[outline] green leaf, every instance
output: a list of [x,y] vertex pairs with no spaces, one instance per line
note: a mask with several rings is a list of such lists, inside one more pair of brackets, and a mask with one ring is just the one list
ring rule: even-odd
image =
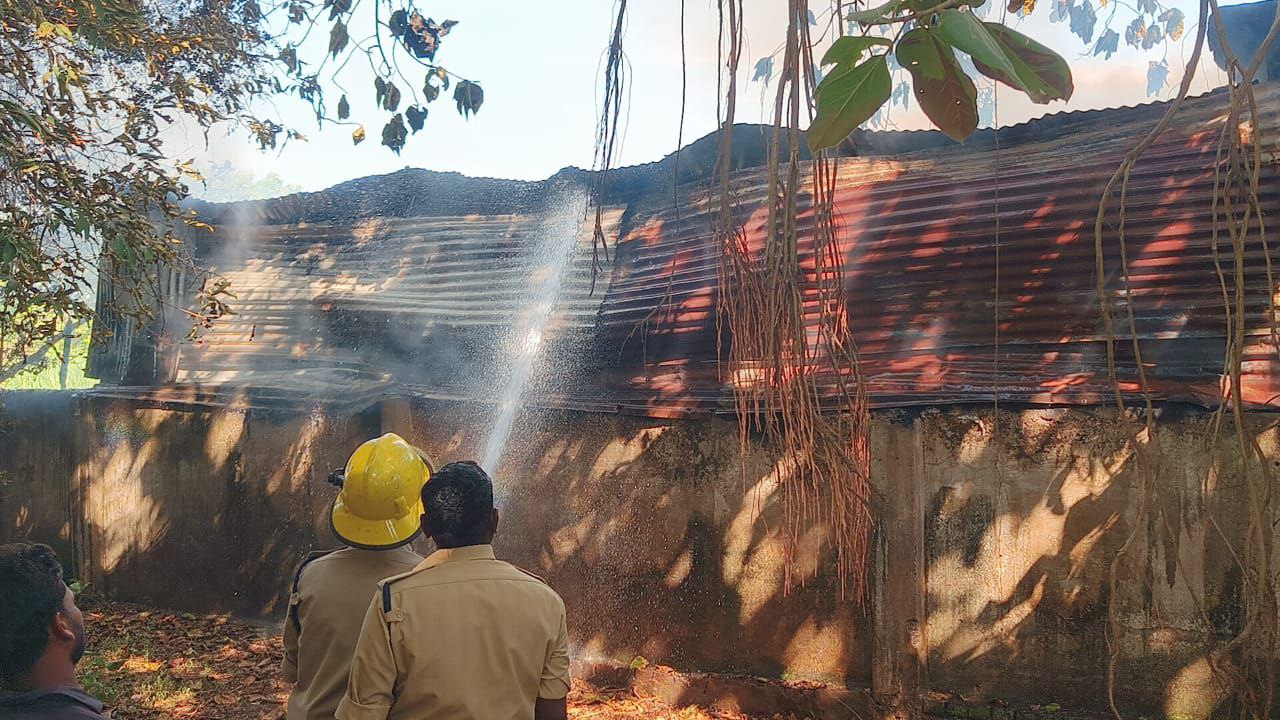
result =
[[885,38],[866,36],[844,36],[836,40],[823,56],[820,63],[823,66],[836,64],[842,67],[855,65],[867,50],[875,46],[891,46],[891,41]]
[[887,54],[873,57],[859,65],[831,74],[818,86],[817,115],[807,132],[810,149],[814,151],[834,146],[841,142],[888,101],[892,91],[892,81],[887,62]]
[[897,61],[911,73],[917,102],[936,126],[952,139],[962,142],[975,130],[978,122],[975,85],[960,66],[951,47],[934,31],[926,28],[917,28],[910,31],[899,40],[896,50]]
[[851,22],[856,22],[865,27],[884,24],[887,19],[896,13],[902,4],[902,0],[891,0],[877,7],[849,13],[845,18]]
[[1025,36],[998,23],[980,21],[970,13],[952,9],[942,12],[937,27],[943,39],[957,49],[970,55],[976,68],[983,74],[1026,93],[1033,102],[1045,104],[1053,100],[1068,100],[1074,91],[1070,69],[1065,60],[1048,48]]
[[11,236],[7,234],[0,235],[0,266],[9,264],[17,257],[18,249]]

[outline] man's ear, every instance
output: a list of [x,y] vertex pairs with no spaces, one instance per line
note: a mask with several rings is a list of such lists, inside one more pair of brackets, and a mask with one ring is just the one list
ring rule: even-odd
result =
[[67,615],[59,609],[54,615],[49,627],[50,639],[60,641],[67,641],[74,642],[76,639],[76,634]]
[[498,509],[494,508],[492,511],[491,526],[491,533],[496,535],[498,530],[500,518]]
[[420,517],[420,525],[423,534],[427,537],[433,537],[433,533],[429,521],[427,514],[423,513]]

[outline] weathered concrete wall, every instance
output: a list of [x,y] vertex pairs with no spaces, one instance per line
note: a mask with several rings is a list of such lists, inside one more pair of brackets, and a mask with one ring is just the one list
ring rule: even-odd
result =
[[76,458],[72,441],[72,430],[76,422],[70,393],[30,392],[0,394],[0,541],[12,537],[38,538],[55,549],[69,572],[75,572],[70,478],[74,475]]
[[[672,422],[560,412],[526,411],[496,479],[503,517],[499,553],[548,578],[567,600],[577,653],[627,662],[636,655],[681,668],[849,683],[884,695],[933,686],[972,695],[1100,710],[1104,707],[1110,565],[1128,538],[1135,538],[1119,568],[1119,700],[1132,709],[1188,717],[1203,716],[1217,696],[1202,648],[1238,630],[1240,575],[1214,522],[1232,543],[1244,532],[1244,495],[1231,427],[1215,436],[1202,413],[1162,417],[1149,518],[1136,526],[1141,483],[1125,433],[1110,411],[1095,410],[961,411],[877,414],[871,434],[880,524],[870,608],[842,600],[831,576],[823,528],[811,528],[796,572],[806,583],[785,595],[772,462],[764,453],[740,458],[736,424],[722,420]],[[0,507],[0,541],[16,537],[52,542],[76,558],[80,572],[109,594],[181,608],[278,616],[293,563],[308,548],[333,545],[323,513],[334,492],[324,480],[357,443],[382,431],[400,431],[442,461],[476,456],[485,441],[486,409],[455,404],[392,402],[356,418],[327,418],[323,413],[152,410],[121,401],[6,395],[0,467],[9,477]],[[1251,417],[1250,430],[1270,458],[1280,458],[1270,417]]]

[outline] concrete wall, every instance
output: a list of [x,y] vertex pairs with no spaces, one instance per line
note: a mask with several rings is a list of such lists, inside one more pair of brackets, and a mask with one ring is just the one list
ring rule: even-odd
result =
[[[830,574],[824,529],[811,528],[797,570],[805,584],[784,595],[773,465],[764,453],[740,457],[736,424],[721,419],[674,422],[560,412],[525,412],[497,479],[503,518],[499,554],[548,578],[566,599],[578,655],[629,661],[637,655],[682,669],[746,673],[868,686],[881,696],[931,687],[982,696],[1100,711],[1105,706],[1106,608],[1114,600],[1121,612],[1120,702],[1136,710],[1188,717],[1204,716],[1217,695],[1202,649],[1238,629],[1240,576],[1221,536],[1237,543],[1243,531],[1244,497],[1231,427],[1214,436],[1207,415],[1164,412],[1148,524],[1134,527],[1140,492],[1125,432],[1108,410],[1030,410],[878,413],[872,436],[879,525],[870,607],[842,600]],[[357,417],[332,418],[319,411],[165,410],[98,398],[6,394],[0,465],[7,478],[0,504],[0,537],[49,541],[74,558],[78,574],[114,596],[179,608],[279,616],[293,563],[306,549],[333,545],[323,513],[334,492],[324,479],[360,441],[388,429],[404,434],[441,461],[474,457],[483,446],[486,408],[393,401]],[[1280,458],[1270,416],[1257,416],[1248,427],[1270,458]],[[1135,539],[1119,567],[1121,594],[1109,598],[1107,579],[1118,550],[1131,535]]]

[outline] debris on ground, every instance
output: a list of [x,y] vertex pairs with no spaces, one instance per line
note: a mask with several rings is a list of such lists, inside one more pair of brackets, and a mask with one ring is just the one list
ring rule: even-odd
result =
[[[277,630],[220,615],[197,615],[152,609],[144,606],[91,599],[82,602],[90,642],[77,671],[84,689],[105,702],[113,720],[158,720],[166,718],[197,720],[282,720],[290,686],[279,674],[282,646]],[[674,709],[653,698],[636,697],[629,689],[595,687],[576,681],[570,696],[569,718],[580,720],[752,720],[744,715],[691,707]]]

